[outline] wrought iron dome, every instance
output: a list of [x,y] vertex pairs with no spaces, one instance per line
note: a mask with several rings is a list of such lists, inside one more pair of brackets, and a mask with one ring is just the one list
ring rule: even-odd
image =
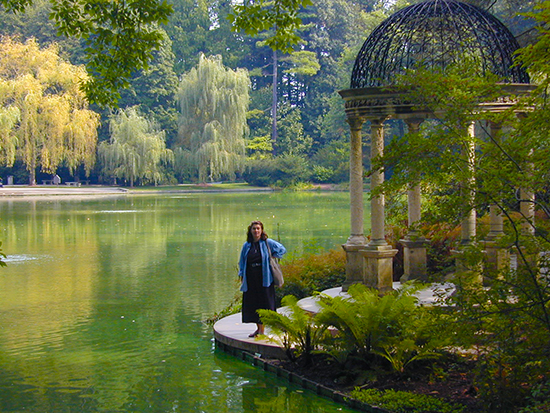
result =
[[505,83],[529,83],[529,77],[523,69],[513,65],[513,54],[520,47],[511,32],[493,15],[475,6],[454,0],[428,0],[400,10],[381,23],[371,34],[364,43],[356,59],[351,80],[351,89],[357,88],[390,86],[395,84],[395,77],[418,64],[431,68],[442,68],[467,56],[472,58],[478,65],[481,73],[492,73],[500,76]]

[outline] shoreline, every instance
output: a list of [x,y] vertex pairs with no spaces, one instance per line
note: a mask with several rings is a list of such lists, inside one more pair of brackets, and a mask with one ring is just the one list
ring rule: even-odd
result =
[[[49,197],[61,197],[65,198],[89,196],[116,196],[139,195],[164,194],[219,193],[274,192],[278,190],[267,187],[255,187],[251,186],[235,187],[229,186],[225,188],[219,185],[183,185],[180,187],[170,186],[165,188],[159,187],[152,189],[135,187],[131,188],[112,186],[88,185],[76,187],[77,186],[53,185],[38,185],[34,186],[24,185],[4,185],[0,190],[0,201],[4,200],[25,199],[34,198],[43,199]],[[321,185],[306,191],[333,191],[337,190],[332,187]]]

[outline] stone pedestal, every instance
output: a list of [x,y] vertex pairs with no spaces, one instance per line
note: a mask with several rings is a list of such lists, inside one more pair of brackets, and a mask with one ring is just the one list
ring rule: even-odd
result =
[[365,264],[364,259],[362,252],[366,245],[354,245],[348,243],[348,244],[341,245],[346,253],[346,279],[342,287],[342,291],[347,291],[349,287],[353,284],[359,283],[363,283],[363,276]]
[[403,244],[404,260],[404,273],[400,280],[402,282],[414,279],[422,281],[427,281],[427,248],[428,241],[423,237],[415,239],[408,237],[399,241]]
[[[498,241],[504,234],[503,218],[498,207],[495,205],[490,206],[490,230],[484,241],[485,259],[485,269],[490,273],[495,274],[509,267],[510,263],[510,255],[508,249],[500,245]],[[484,280],[485,282],[489,280]]]
[[[498,242],[491,240],[484,241],[485,259],[485,267],[487,271],[493,274],[497,274],[506,269],[510,267],[510,254],[508,249],[498,245]],[[484,279],[484,283],[488,283],[486,282],[489,281]]]
[[393,282],[393,257],[397,254],[397,250],[392,248],[389,244],[384,246],[367,246],[361,251],[365,261],[364,265],[363,282],[367,287],[376,289],[383,293],[392,290]]
[[456,271],[463,280],[472,282],[482,284],[483,280],[483,267],[481,262],[473,264],[467,263],[464,257],[464,250],[452,250],[451,255],[455,257],[455,261]]

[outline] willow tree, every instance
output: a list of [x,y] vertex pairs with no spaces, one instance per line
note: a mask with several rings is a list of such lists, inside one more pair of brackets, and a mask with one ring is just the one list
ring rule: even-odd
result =
[[[15,132],[15,128],[20,116],[20,112],[18,108],[5,102],[0,108],[0,165],[4,165],[9,167],[13,166],[16,157],[17,139]],[[10,85],[4,80],[0,78],[0,99],[5,96],[9,96]]]
[[183,151],[196,168],[199,181],[204,182],[208,180],[213,181],[225,176],[231,179],[242,167],[244,161],[245,147],[244,135],[247,130],[246,113],[248,108],[250,83],[248,72],[243,69],[232,70],[223,66],[220,56],[207,58],[201,54],[198,66],[185,74],[180,83],[177,95],[180,112],[178,139]]
[[82,82],[88,78],[84,67],[72,65],[61,58],[55,45],[42,49],[34,39],[29,40],[24,44],[5,37],[0,43],[0,87],[3,91],[0,95],[0,132],[3,143],[1,160],[6,166],[11,166],[16,158],[21,159],[29,173],[29,183],[34,185],[36,171],[39,166],[43,172],[54,173],[60,165],[65,164],[73,173],[79,165],[83,164],[88,175],[95,162],[97,134],[99,116],[88,108],[87,100],[80,87]]
[[173,152],[166,148],[164,132],[159,130],[156,124],[141,115],[136,107],[132,107],[125,110],[121,110],[111,119],[110,126],[111,135],[110,142],[102,142],[99,146],[98,152],[103,168],[103,175],[126,180],[132,186],[137,182],[144,184],[152,183],[156,185],[165,179],[165,175],[163,171],[163,166],[169,164],[173,159]]

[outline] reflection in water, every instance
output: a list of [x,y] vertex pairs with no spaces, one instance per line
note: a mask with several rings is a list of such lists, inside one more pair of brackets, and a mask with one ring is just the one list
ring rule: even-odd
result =
[[236,263],[248,223],[257,217],[263,220],[270,235],[283,241],[290,251],[300,254],[306,242],[313,238],[324,248],[332,248],[345,241],[348,231],[348,199],[346,194],[216,194],[199,194],[191,196],[145,196],[72,200],[0,201],[1,239],[9,267],[0,269],[0,412],[67,412],[244,412],[248,411],[321,412],[336,411],[336,406],[309,393],[301,394],[289,389],[288,384],[228,356],[213,352],[211,329],[201,321],[225,307],[238,292]]

